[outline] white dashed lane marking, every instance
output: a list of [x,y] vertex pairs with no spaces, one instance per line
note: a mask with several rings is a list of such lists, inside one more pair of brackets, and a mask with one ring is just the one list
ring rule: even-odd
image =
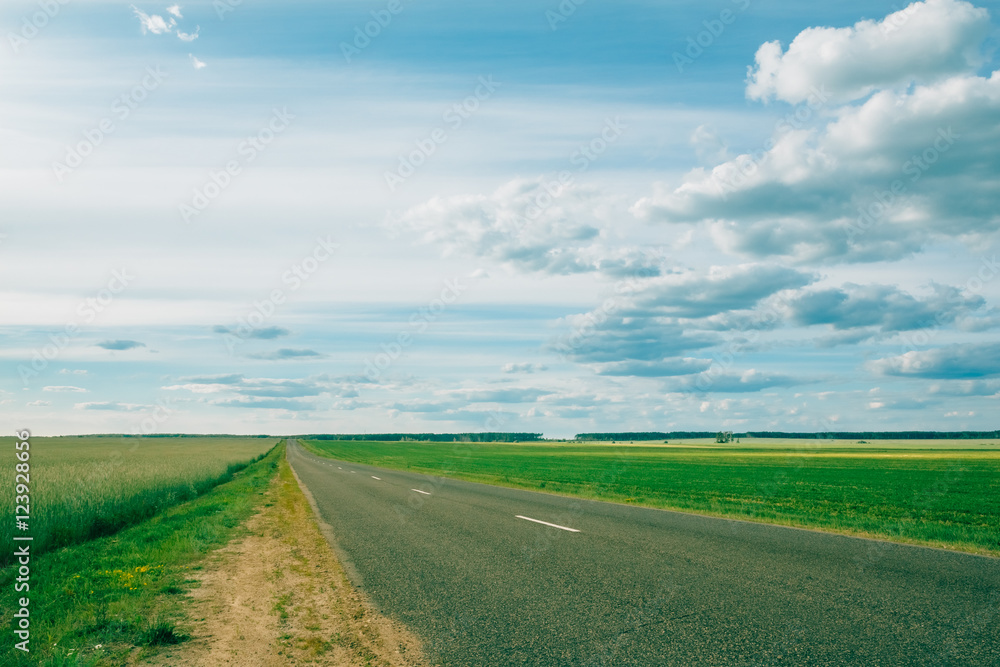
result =
[[517,518],[529,521],[548,526],[567,531],[572,532],[580,532],[579,530],[543,521],[520,515],[516,515],[516,519]]

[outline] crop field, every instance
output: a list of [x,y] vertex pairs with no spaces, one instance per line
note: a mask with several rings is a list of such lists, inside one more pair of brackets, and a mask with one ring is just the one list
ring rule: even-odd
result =
[[[30,479],[31,501],[30,535],[34,537],[33,550],[37,553],[107,535],[145,520],[167,508],[200,495],[262,456],[276,444],[276,438],[240,438],[234,437],[182,438],[59,437],[31,439]],[[15,515],[14,494],[4,494],[0,507],[6,516]],[[14,526],[6,522],[0,530],[0,539],[10,544]],[[4,465],[7,479],[14,479],[14,457],[10,455]],[[13,452],[13,440],[7,437],[2,443]],[[0,557],[0,566],[10,561],[10,552]]]
[[943,547],[1000,556],[1000,443],[973,441],[909,441],[761,440],[744,439],[741,443],[721,445],[707,440],[660,443],[529,443],[525,444],[304,441],[311,451],[330,458],[526,489],[668,509],[673,509]]
[[[279,445],[259,460],[192,500],[180,502],[151,518],[108,535],[40,554],[33,548],[30,563],[30,653],[14,649],[13,642],[0,649],[0,665],[23,666],[31,665],[93,667],[145,663],[142,658],[188,639],[191,620],[183,594],[196,584],[193,574],[205,567],[208,556],[244,532],[243,523],[258,510],[284,456],[284,447]],[[9,565],[0,569],[0,623],[9,628],[15,624],[14,614],[24,593],[16,593],[14,582],[21,574],[19,566]],[[163,469],[185,457],[192,442],[182,443],[178,439],[151,449],[149,456],[173,454],[174,458],[160,460]],[[248,440],[219,443],[230,457],[243,457],[274,443],[269,439],[254,443]],[[211,459],[205,457],[202,472],[212,469]],[[107,446],[97,445],[90,453],[108,451]],[[228,464],[213,464],[216,471],[225,471]],[[122,471],[116,479],[119,483],[128,478]],[[83,458],[86,466],[101,462]],[[147,487],[157,478],[149,476]]]

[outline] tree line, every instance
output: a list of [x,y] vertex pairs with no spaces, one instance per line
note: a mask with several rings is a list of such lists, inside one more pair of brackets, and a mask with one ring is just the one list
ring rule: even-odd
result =
[[514,442],[539,441],[543,438],[541,433],[461,433],[453,434],[417,433],[398,433],[396,434],[323,434],[299,436],[303,439],[310,440],[365,441],[382,441],[386,442],[397,441],[440,442]]
[[[970,439],[1000,439],[1000,431],[962,431],[952,432],[930,431],[894,431],[794,432],[765,431],[757,432],[729,433],[732,438],[812,439],[877,440]],[[582,433],[575,436],[575,440],[592,441],[640,441],[684,439],[717,438],[719,432],[697,431],[673,431],[669,432],[623,432],[601,433]]]

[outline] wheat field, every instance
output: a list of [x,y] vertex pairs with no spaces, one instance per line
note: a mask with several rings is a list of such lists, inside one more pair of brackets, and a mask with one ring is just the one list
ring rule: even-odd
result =
[[[0,539],[9,544],[14,533],[33,537],[32,550],[36,554],[112,533],[144,520],[173,505],[193,498],[224,481],[251,462],[261,457],[277,443],[277,438],[218,437],[124,438],[119,436],[31,438],[30,477],[30,518],[28,532],[17,531],[15,521],[15,488],[13,484],[0,497],[0,507],[8,520],[0,523]],[[6,479],[15,481],[14,438],[3,438],[0,451],[6,452],[2,464]],[[0,557],[0,565],[10,561],[9,553]]]

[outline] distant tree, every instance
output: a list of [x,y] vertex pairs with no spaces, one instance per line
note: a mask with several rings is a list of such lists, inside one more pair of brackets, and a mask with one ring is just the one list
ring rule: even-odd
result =
[[716,433],[716,443],[728,443],[732,442],[733,438],[733,432],[729,431],[725,431]]

